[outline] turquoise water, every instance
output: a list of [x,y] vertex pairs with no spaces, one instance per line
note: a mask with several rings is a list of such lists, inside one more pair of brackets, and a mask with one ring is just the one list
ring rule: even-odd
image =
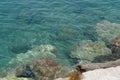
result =
[[[59,53],[57,57],[60,59],[64,58],[65,59],[69,61],[69,49],[72,45],[76,44],[80,41],[89,39],[93,41],[97,40],[95,32],[95,28],[96,24],[103,20],[106,20],[117,23],[120,23],[120,1],[118,0],[112,1],[114,0],[10,0],[0,0],[0,66],[1,68],[6,66],[7,62],[13,58],[18,54],[27,52],[27,50],[29,50],[34,47],[43,44],[49,44],[53,45],[58,49],[58,53]],[[70,62],[75,62],[72,60],[70,60]]]

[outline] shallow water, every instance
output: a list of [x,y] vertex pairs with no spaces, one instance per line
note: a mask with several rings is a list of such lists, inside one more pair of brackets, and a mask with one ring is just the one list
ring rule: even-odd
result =
[[62,0],[15,0],[9,1],[11,0],[0,0],[0,66],[1,68],[6,66],[7,62],[13,58],[18,54],[27,52],[27,50],[29,50],[34,47],[38,45],[45,44],[50,44],[55,46],[58,50],[58,58],[63,60],[64,59],[71,62],[75,62],[73,60],[69,60],[69,48],[73,45],[74,45],[83,40],[89,39],[93,41],[97,41],[97,35],[93,33],[95,33],[95,29],[96,24],[103,20],[107,20],[113,22],[120,23],[120,1],[118,0],[113,1],[113,0]]

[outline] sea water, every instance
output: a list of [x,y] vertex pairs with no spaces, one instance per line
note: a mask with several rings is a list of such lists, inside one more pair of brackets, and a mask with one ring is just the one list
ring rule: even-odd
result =
[[17,55],[21,53],[25,53],[29,50],[36,46],[41,45],[45,45],[49,44],[54,46],[57,48],[58,52],[58,56],[57,57],[62,60],[60,61],[62,62],[66,60],[71,63],[73,62],[74,64],[74,60],[69,60],[69,48],[74,45],[83,40],[90,40],[95,41],[97,40],[95,32],[95,28],[96,24],[104,20],[106,20],[117,23],[120,23],[120,0],[0,0],[0,68],[4,68],[8,62],[9,61]]

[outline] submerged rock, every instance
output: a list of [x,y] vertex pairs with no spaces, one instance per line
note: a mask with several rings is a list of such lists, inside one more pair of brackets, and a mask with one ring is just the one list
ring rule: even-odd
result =
[[119,59],[120,59],[120,53],[115,54],[103,55],[95,57],[95,59],[91,62],[97,63],[95,62],[100,62],[113,61]]
[[34,80],[30,78],[18,78],[14,75],[9,75],[3,78],[0,78],[0,80]]
[[38,59],[32,61],[28,64],[24,66],[17,68],[16,75],[18,77],[30,77],[36,80],[53,80],[55,78],[62,76],[62,67],[60,67],[60,65],[55,61],[47,57],[42,58]]
[[28,62],[36,58],[38,58],[46,56],[52,57],[56,57],[57,51],[57,50],[54,46],[50,45],[41,45],[39,46],[38,46],[32,49],[27,51],[26,53],[22,53],[18,54],[15,58],[11,59],[8,63],[9,63],[10,66],[10,64],[15,66],[16,65],[20,64],[20,65]]
[[109,49],[111,49],[112,53],[113,54],[105,55],[101,55],[96,57],[93,62],[100,62],[111,61],[115,60],[120,59],[120,37],[117,37],[111,41],[107,43],[106,44]]
[[27,9],[23,10],[14,18],[17,20],[23,22],[27,24],[39,24],[43,23],[45,18],[43,12],[42,14],[40,10],[33,9],[35,10],[32,9],[31,11],[31,9],[27,10],[25,10]]
[[22,53],[26,53],[28,49],[29,51],[31,49],[31,45],[29,44],[22,44],[20,45],[14,45],[10,47],[10,49],[13,53],[17,54]]
[[67,40],[74,39],[77,35],[77,31],[71,28],[63,28],[58,34],[59,39],[62,40]]
[[75,58],[80,59],[80,63],[83,62],[90,62],[94,60],[95,58],[96,57],[102,55],[104,55],[111,54],[111,50],[106,47],[105,43],[101,41],[93,42],[90,40],[87,40],[83,41],[79,44],[75,46],[73,50],[71,50],[71,55],[70,53],[71,58]]
[[112,53],[119,54],[120,54],[120,36],[117,37],[108,43],[107,42],[107,47],[111,49],[112,51]]
[[35,51],[46,52],[50,52],[56,55],[57,51],[56,47],[55,47],[51,45],[41,45],[37,47],[36,47],[33,49],[31,50]]
[[104,20],[106,21],[102,21],[102,22],[97,24],[96,29],[96,31],[100,39],[105,40],[103,41],[108,42],[114,39],[118,36],[120,36],[120,24],[115,23],[111,23],[111,22]]
[[56,78],[58,79],[53,79],[56,80],[69,80],[69,78]]

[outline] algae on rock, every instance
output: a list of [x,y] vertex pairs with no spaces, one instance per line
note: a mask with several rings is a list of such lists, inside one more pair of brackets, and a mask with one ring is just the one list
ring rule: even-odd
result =
[[79,44],[75,46],[74,50],[71,51],[70,55],[72,58],[76,58],[81,60],[79,62],[81,63],[84,62],[82,63],[86,62],[90,62],[94,60],[95,58],[96,57],[102,55],[104,55],[111,54],[111,50],[107,48],[104,42],[100,41],[93,42],[90,40],[85,40],[83,41]]

